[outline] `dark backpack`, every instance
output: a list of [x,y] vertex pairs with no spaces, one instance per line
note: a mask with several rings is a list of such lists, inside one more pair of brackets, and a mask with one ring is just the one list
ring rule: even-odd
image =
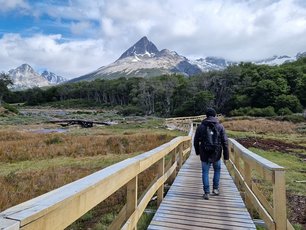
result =
[[203,149],[203,151],[208,157],[208,162],[215,162],[219,160],[220,158],[222,149],[220,141],[220,134],[215,123],[209,122],[208,122],[204,124],[204,126],[202,139],[202,143],[201,145]]

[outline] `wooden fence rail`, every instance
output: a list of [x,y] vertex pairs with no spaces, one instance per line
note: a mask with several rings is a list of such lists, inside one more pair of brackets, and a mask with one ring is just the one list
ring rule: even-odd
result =
[[[152,150],[132,158],[127,159],[69,184],[13,207],[6,210],[0,213],[0,230],[31,229],[63,229],[68,226],[87,212],[125,185],[127,188],[127,202],[110,227],[112,229],[134,229],[145,208],[156,192],[159,204],[163,198],[164,184],[168,179],[176,176],[176,172],[182,165],[184,160],[191,150],[191,136],[193,132],[193,127],[189,125],[190,130],[188,136],[178,137]],[[137,183],[139,174],[150,167],[157,163],[158,176],[150,185],[142,196],[139,196]],[[165,156],[171,156],[169,164],[165,165]]]
[[[227,166],[235,180],[237,187],[245,193],[245,203],[249,210],[255,208],[265,223],[269,230],[277,230],[294,229],[287,219],[286,206],[285,172],[284,168],[250,151],[233,139],[229,139],[230,160]],[[263,194],[262,189],[260,189],[255,182],[256,180],[259,184],[262,181],[272,184],[272,195],[271,193],[272,202],[267,198],[268,194]]]

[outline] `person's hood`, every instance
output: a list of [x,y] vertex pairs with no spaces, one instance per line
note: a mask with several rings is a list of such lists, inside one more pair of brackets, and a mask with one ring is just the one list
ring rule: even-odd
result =
[[219,120],[215,117],[209,116],[211,117],[208,117],[202,121],[202,124],[209,123],[219,123]]

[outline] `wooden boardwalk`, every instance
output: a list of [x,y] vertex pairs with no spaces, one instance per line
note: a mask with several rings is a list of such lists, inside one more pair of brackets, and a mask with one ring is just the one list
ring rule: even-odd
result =
[[[237,230],[242,229],[256,229],[256,228],[246,208],[238,190],[235,185],[224,164],[222,163],[220,183],[220,196],[210,196],[209,200],[202,199],[203,191],[201,176],[201,164],[198,156],[196,156],[194,150],[193,150],[190,157],[189,157],[179,172],[175,180],[154,216],[148,228],[152,230],[177,229],[187,230],[196,229],[233,229]],[[211,167],[210,174],[210,184],[212,188],[212,182],[213,170]]]

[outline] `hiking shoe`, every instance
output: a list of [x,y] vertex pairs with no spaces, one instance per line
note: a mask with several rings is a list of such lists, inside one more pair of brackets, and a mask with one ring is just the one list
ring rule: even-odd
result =
[[208,200],[209,200],[209,195],[210,194],[206,193],[203,195],[203,199]]
[[213,189],[213,192],[212,193],[217,196],[219,195],[219,189]]

